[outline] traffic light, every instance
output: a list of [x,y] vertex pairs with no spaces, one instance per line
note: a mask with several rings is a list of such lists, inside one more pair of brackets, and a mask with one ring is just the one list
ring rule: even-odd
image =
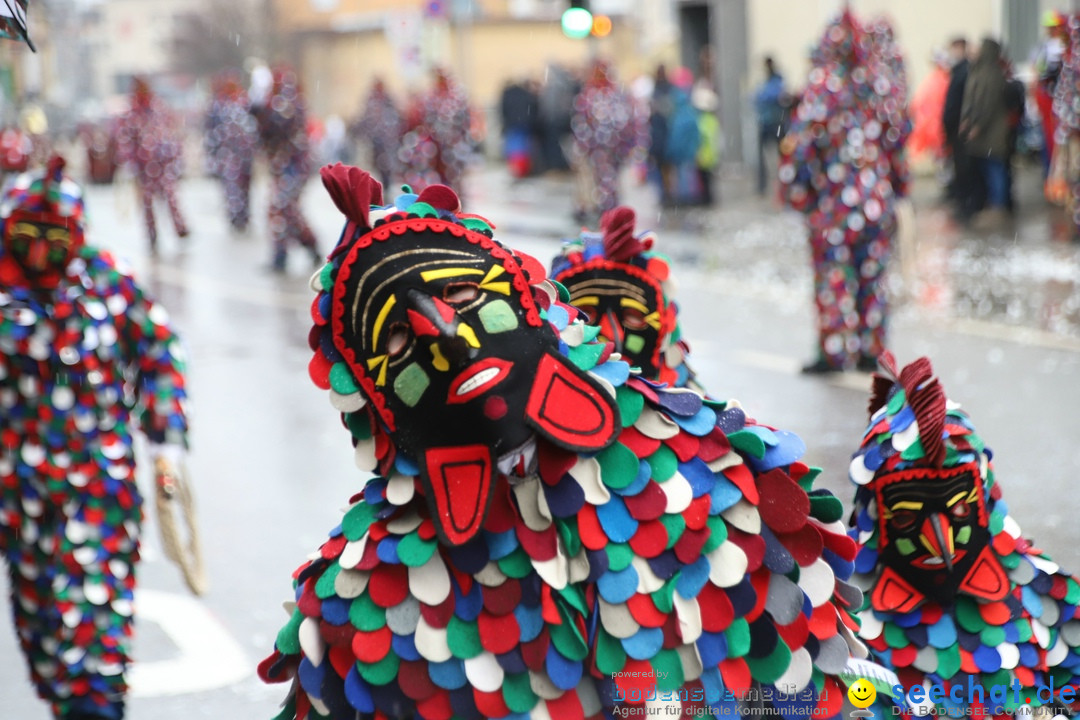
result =
[[593,27],[593,17],[588,8],[588,0],[571,0],[569,9],[564,11],[561,21],[563,34],[573,39],[582,39],[589,35]]
[[612,22],[609,16],[605,15],[594,15],[591,30],[591,34],[596,37],[605,37],[610,34],[612,27]]

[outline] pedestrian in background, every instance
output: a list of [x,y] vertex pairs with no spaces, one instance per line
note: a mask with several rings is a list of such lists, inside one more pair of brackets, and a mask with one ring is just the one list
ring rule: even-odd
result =
[[908,147],[911,159],[930,163],[937,167],[943,161],[945,152],[945,138],[942,120],[946,96],[950,80],[947,56],[941,51],[935,51],[931,63],[931,68],[913,95],[910,105],[913,128]]
[[1041,24],[1047,35],[1037,49],[1033,65],[1036,76],[1032,91],[1041,119],[1043,135],[1043,151],[1042,155],[1044,175],[1048,175],[1054,152],[1056,128],[1056,117],[1053,107],[1056,85],[1062,69],[1066,49],[1068,45],[1068,30],[1065,16],[1061,13],[1053,10],[1046,10],[1041,20]]
[[129,166],[133,172],[142,204],[151,253],[156,253],[158,236],[153,205],[155,198],[159,197],[165,200],[175,230],[180,239],[189,236],[189,230],[178,204],[176,188],[183,171],[183,141],[176,116],[156,95],[145,78],[137,77],[132,82],[129,111],[120,119],[118,130],[118,151],[120,162]]
[[231,227],[238,232],[246,231],[250,218],[250,191],[257,138],[255,122],[250,112],[247,94],[234,74],[228,73],[217,78],[214,83],[212,101],[206,118],[204,140],[208,172],[221,181],[224,192],[227,216]]
[[979,180],[985,189],[986,207],[991,213],[985,221],[990,224],[1002,220],[1008,205],[1008,181],[1006,163],[1012,155],[1009,149],[1010,134],[1006,96],[1006,76],[1001,65],[1001,44],[990,38],[985,38],[971,67],[965,84],[959,130],[963,140],[964,151],[974,161]]
[[662,205],[670,202],[669,189],[671,182],[671,173],[667,158],[667,144],[672,107],[672,87],[665,65],[661,63],[655,69],[652,92],[649,102],[649,144],[648,153],[649,167],[647,172],[650,180],[659,188],[660,200]]
[[62,174],[63,160],[54,158],[45,171],[15,177],[0,201],[3,243],[0,255],[0,412],[0,547],[9,571],[15,629],[37,690],[59,720],[121,720],[134,615],[133,597],[141,520],[141,498],[136,484],[133,432],[137,426],[148,438],[155,461],[165,472],[181,458],[186,444],[184,365],[180,342],[168,325],[165,310],[148,298],[126,269],[105,252],[85,245],[82,188]]
[[817,312],[817,356],[802,369],[806,373],[831,373],[849,369],[872,370],[886,345],[888,310],[884,276],[896,227],[895,206],[898,193],[903,189],[902,160],[895,157],[906,138],[906,118],[890,93],[893,87],[889,66],[870,57],[865,32],[848,10],[831,22],[815,52],[807,86],[781,146],[780,182],[784,201],[806,216],[814,273],[814,299]]
[[671,105],[664,157],[669,171],[667,175],[668,185],[665,195],[671,205],[696,205],[701,202],[702,194],[697,163],[697,155],[701,140],[698,124],[698,111],[692,106],[691,93],[694,83],[693,73],[685,67],[680,67],[672,72],[670,96]]
[[714,188],[714,177],[720,163],[722,148],[722,130],[717,114],[719,107],[719,98],[716,92],[708,87],[700,85],[692,91],[691,102],[697,113],[699,143],[696,155],[697,172],[701,189],[701,202],[706,205],[711,205],[717,200]]
[[758,195],[765,195],[767,187],[767,178],[770,174],[766,166],[766,147],[770,145],[776,147],[785,131],[786,116],[784,79],[777,70],[772,57],[766,57],[764,61],[765,79],[755,94],[754,102],[758,126]]
[[572,137],[571,128],[571,118],[574,100],[580,89],[580,84],[574,75],[561,65],[551,63],[548,67],[538,94],[538,105],[541,121],[541,138],[543,170],[564,171],[570,169],[564,146],[569,144],[568,139]]
[[402,115],[393,98],[388,91],[382,78],[377,76],[364,102],[363,112],[350,125],[350,135],[355,141],[368,143],[371,150],[371,161],[384,188],[391,188],[392,179],[400,174],[399,163],[397,156],[403,133],[403,122]]
[[514,178],[521,178],[532,174],[534,166],[533,159],[538,146],[539,108],[539,101],[534,82],[527,80],[507,82],[500,97],[500,117],[502,125],[503,143],[503,153],[511,174]]
[[575,196],[575,219],[584,223],[591,217],[597,217],[618,205],[620,173],[625,163],[632,161],[634,152],[644,146],[644,117],[639,113],[631,99],[617,84],[613,70],[606,60],[596,60],[591,66],[588,79],[575,101],[572,122],[574,137],[574,163],[577,182]]
[[947,197],[955,203],[955,214],[961,221],[968,221],[984,204],[983,193],[975,161],[966,151],[965,138],[961,131],[961,118],[965,89],[970,68],[966,39],[956,38],[951,42],[949,50],[951,62],[950,79],[943,110],[942,121],[946,144],[952,158],[953,178],[947,190]]
[[269,226],[273,247],[271,270],[278,273],[285,272],[288,246],[293,243],[299,244],[309,253],[316,267],[324,260],[316,247],[316,239],[301,211],[300,198],[311,171],[310,145],[308,136],[306,107],[295,73],[288,68],[280,67],[272,71],[272,82],[266,97],[252,103],[251,111],[256,120],[260,147],[267,156],[271,183],[270,191]]

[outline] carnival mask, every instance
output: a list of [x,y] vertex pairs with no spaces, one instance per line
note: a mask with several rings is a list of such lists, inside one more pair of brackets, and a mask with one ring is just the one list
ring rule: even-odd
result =
[[610,443],[620,427],[614,401],[595,380],[569,363],[559,352],[559,337],[542,317],[519,259],[489,238],[447,220],[403,218],[380,225],[352,244],[342,262],[333,291],[333,342],[355,374],[398,451],[416,463],[441,538],[452,546],[465,543],[480,530],[491,498],[497,461],[523,448],[537,434],[564,449],[595,452]]
[[621,353],[632,365],[640,367],[645,377],[657,377],[661,364],[662,343],[669,330],[666,326],[663,294],[659,283],[646,272],[636,266],[598,258],[583,265],[570,268],[559,276],[559,280],[569,291],[572,303],[585,315],[588,324],[599,326],[601,338],[614,343],[616,351]]
[[72,232],[62,218],[57,218],[55,223],[41,213],[16,210],[4,222],[4,241],[6,250],[19,265],[28,280],[45,285],[55,284],[75,252],[72,240]]
[[903,592],[915,592],[942,605],[952,605],[958,591],[984,599],[1000,599],[1001,593],[1008,585],[998,562],[991,552],[987,511],[978,461],[950,468],[913,468],[894,472],[878,478],[876,488],[880,522],[879,551],[882,563],[891,571],[883,576],[874,595],[875,605],[894,605],[883,609],[896,610],[895,601],[902,594],[899,590],[905,583],[908,587]]

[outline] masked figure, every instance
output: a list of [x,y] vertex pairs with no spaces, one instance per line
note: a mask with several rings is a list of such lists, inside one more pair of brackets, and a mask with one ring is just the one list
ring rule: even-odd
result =
[[352,432],[359,467],[379,474],[367,482],[318,554],[295,573],[296,608],[259,673],[270,682],[294,681],[281,718],[353,718],[357,713],[419,718],[592,717],[625,705],[640,707],[650,692],[672,691],[670,712],[740,711],[752,689],[792,718],[816,709],[825,718],[840,711],[840,694],[833,678],[858,646],[844,605],[857,604],[861,595],[845,582],[856,547],[843,533],[840,502],[824,491],[807,492],[816,473],[798,460],[804,448],[796,436],[753,423],[735,402],[713,402],[687,389],[670,390],[645,380],[612,354],[613,344],[594,341],[600,329],[584,325],[537,261],[500,246],[484,218],[462,213],[455,192],[438,185],[383,205],[380,186],[361,170],[339,166],[323,169],[323,181],[348,220],[341,241],[315,279],[312,379],[326,390]]
[[578,239],[565,243],[562,253],[552,262],[552,278],[567,288],[571,302],[583,315],[587,324],[600,327],[600,338],[613,343],[615,348],[631,366],[639,367],[643,376],[674,387],[690,386],[700,390],[686,361],[690,346],[682,339],[678,321],[678,307],[672,299],[674,284],[667,258],[651,250],[654,240],[652,233],[634,234],[635,214],[631,208],[620,206],[602,216],[600,233],[583,232]]
[[400,165],[398,153],[401,147],[404,130],[402,114],[381,78],[375,80],[365,100],[363,110],[350,126],[350,135],[354,141],[363,142],[370,144],[372,162],[377,171],[381,184],[385,187],[389,187],[393,178],[400,174]]
[[906,193],[907,172],[902,150],[910,129],[900,78],[895,69],[895,47],[883,40],[875,47],[889,46],[888,58],[872,50],[869,37],[849,11],[844,11],[827,29],[813,55],[807,87],[793,117],[791,127],[781,144],[781,160],[778,172],[783,202],[805,214],[812,257],[818,338],[815,358],[802,369],[808,373],[829,373],[855,368],[870,372],[876,365],[876,358],[886,348],[888,312],[885,273],[896,228],[896,199]]
[[260,148],[266,153],[271,181],[268,222],[273,248],[271,270],[280,273],[285,272],[288,247],[294,242],[305,249],[317,266],[323,261],[316,245],[316,239],[303,214],[300,205],[301,196],[312,168],[310,144],[307,132],[307,118],[306,105],[295,73],[285,67],[273,70],[269,96],[252,103],[250,110],[256,121]]
[[242,232],[246,230],[250,219],[250,190],[257,139],[255,121],[250,113],[247,94],[233,75],[226,75],[216,79],[213,98],[206,119],[204,141],[210,173],[222,181],[228,218],[232,229]]
[[137,78],[132,82],[131,108],[120,120],[117,130],[119,161],[130,165],[134,173],[144,212],[144,218],[151,251],[157,251],[157,229],[153,204],[156,197],[164,199],[177,235],[183,239],[190,234],[176,196],[177,185],[183,173],[183,143],[175,115],[152,90],[145,78]]
[[1061,710],[1061,699],[1036,698],[1038,685],[1062,687],[1080,680],[1080,637],[1073,632],[1071,621],[1080,598],[1080,584],[1024,539],[1016,522],[1008,516],[990,459],[991,455],[966,414],[949,402],[927,359],[922,358],[898,372],[891,354],[881,357],[882,374],[875,376],[869,427],[849,469],[856,487],[853,535],[863,544],[856,563],[856,579],[867,591],[860,634],[885,664],[893,666],[905,688],[927,682],[944,685],[947,694],[954,685],[962,685],[965,700],[970,675],[973,683],[987,689],[996,685],[1010,687],[1006,699],[985,697],[985,715],[1012,715],[1017,708],[1014,681],[1032,705],[1047,704]]
[[121,719],[133,618],[134,571],[138,556],[141,502],[136,483],[132,433],[137,426],[145,433],[159,462],[180,455],[186,442],[185,399],[182,353],[163,309],[148,298],[123,267],[107,253],[85,246],[81,188],[62,174],[63,160],[52,160],[45,173],[18,175],[0,199],[3,241],[0,257],[0,482],[0,544],[10,575],[16,632],[40,696],[50,703],[56,719]]

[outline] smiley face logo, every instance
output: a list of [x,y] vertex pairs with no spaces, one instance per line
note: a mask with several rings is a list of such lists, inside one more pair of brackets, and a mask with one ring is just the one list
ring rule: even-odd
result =
[[860,709],[866,708],[873,704],[876,698],[876,690],[872,684],[864,678],[860,678],[849,687],[847,695],[851,704]]

